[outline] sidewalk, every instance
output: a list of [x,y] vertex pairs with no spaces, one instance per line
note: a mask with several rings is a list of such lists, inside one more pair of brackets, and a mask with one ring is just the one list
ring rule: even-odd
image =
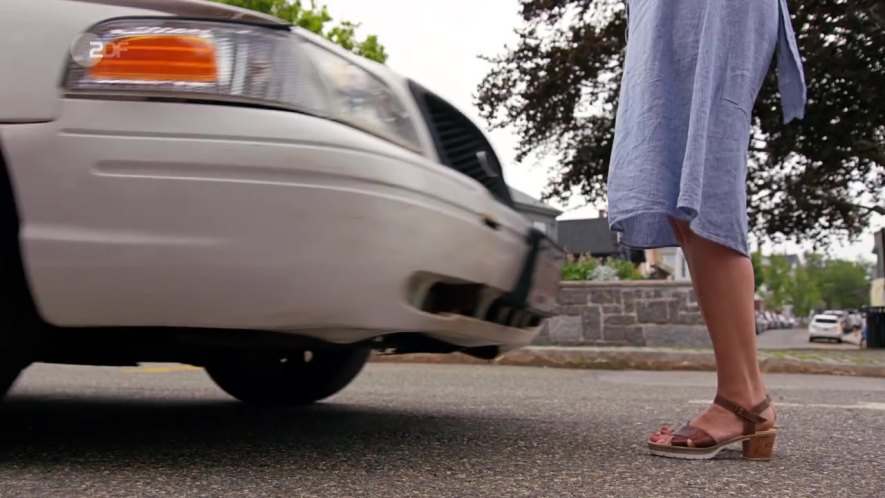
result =
[[[632,370],[687,370],[714,371],[715,366],[712,350],[638,347],[580,347],[558,346],[534,346],[510,352],[490,361],[476,359],[459,353],[446,355],[435,354],[375,355],[372,361],[482,364],[569,368]],[[760,363],[763,371],[773,373],[821,374],[854,376],[885,377],[885,350],[817,349],[784,349],[780,350],[760,350]]]

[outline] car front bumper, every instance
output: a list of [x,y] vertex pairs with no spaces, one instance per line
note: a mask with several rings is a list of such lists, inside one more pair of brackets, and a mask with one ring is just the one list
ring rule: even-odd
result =
[[0,137],[18,203],[24,263],[36,303],[46,321],[59,326],[140,327],[187,327],[284,331],[338,343],[352,343],[390,332],[418,332],[463,347],[494,345],[513,347],[530,343],[538,328],[511,327],[464,316],[422,312],[414,301],[415,280],[425,276],[446,282],[469,282],[506,292],[516,288],[527,256],[529,225],[521,216],[498,202],[478,183],[426,158],[339,123],[290,112],[219,105],[65,99],[59,121],[1,126]]

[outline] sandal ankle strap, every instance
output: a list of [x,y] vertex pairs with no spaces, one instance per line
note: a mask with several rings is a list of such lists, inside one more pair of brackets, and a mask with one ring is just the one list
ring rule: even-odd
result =
[[745,431],[755,432],[755,426],[768,420],[760,415],[770,406],[771,400],[767,395],[765,400],[751,409],[748,409],[741,405],[719,395],[714,398],[714,404],[726,409],[741,418],[745,420]]

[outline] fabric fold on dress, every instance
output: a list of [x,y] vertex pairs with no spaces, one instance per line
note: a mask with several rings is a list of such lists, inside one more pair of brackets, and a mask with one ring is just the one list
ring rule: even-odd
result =
[[807,95],[807,90],[801,57],[790,17],[787,0],[779,0],[780,16],[781,21],[779,32],[777,50],[778,62],[777,66],[779,90],[781,95],[781,101],[784,118],[784,123],[788,123],[794,119],[800,119],[804,118]]

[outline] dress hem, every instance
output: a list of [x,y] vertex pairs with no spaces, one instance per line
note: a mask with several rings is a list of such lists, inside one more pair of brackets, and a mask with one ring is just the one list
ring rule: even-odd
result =
[[632,249],[642,250],[669,247],[679,247],[679,243],[672,243],[664,241],[642,244],[631,241],[624,228],[624,223],[643,215],[661,215],[689,222],[689,227],[693,233],[703,238],[732,250],[745,257],[749,257],[749,252],[746,247],[742,247],[733,241],[707,230],[697,216],[697,212],[689,208],[692,214],[687,213],[680,208],[675,212],[664,210],[647,210],[635,211],[609,219],[609,225],[611,230],[619,234],[619,242]]

